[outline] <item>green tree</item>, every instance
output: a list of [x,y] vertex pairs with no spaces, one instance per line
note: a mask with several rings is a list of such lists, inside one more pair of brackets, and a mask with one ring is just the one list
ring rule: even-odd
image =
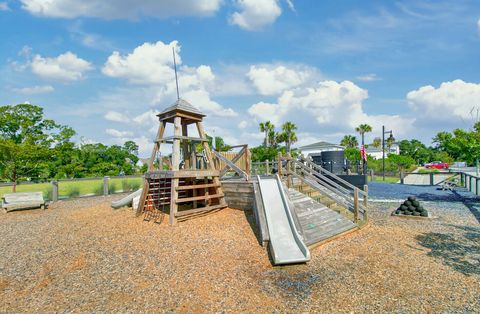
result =
[[287,154],[291,153],[291,145],[297,141],[298,139],[295,132],[297,130],[297,126],[294,123],[290,122],[285,122],[282,126],[282,128],[283,132],[279,134],[279,136],[281,140],[280,142],[285,142],[286,144],[286,152]]
[[269,121],[259,123],[260,131],[265,133],[264,142],[264,146],[268,147],[271,146],[272,146],[274,138],[275,132],[272,137],[272,130],[274,133],[275,126]]
[[48,168],[48,162],[52,160],[53,156],[50,148],[61,142],[68,139],[70,134],[65,127],[60,126],[52,120],[44,119],[43,108],[29,104],[19,104],[14,106],[10,105],[0,107],[0,174],[1,178],[13,182],[13,193],[16,189],[17,181],[21,178],[31,178],[35,179],[48,177],[49,173]]
[[370,125],[366,124],[362,124],[355,128],[355,131],[359,133],[361,136],[362,141],[361,144],[364,145],[365,145],[364,140],[364,134],[372,131],[372,127]]
[[374,147],[378,149],[379,148],[382,146],[382,142],[381,138],[377,137],[375,138],[374,139],[372,145]]
[[347,148],[354,148],[358,147],[358,143],[357,138],[353,135],[345,135],[341,141],[340,143],[341,145],[346,147]]

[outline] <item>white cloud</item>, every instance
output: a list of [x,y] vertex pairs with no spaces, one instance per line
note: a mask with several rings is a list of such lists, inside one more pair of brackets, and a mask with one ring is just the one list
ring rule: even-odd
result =
[[275,95],[280,93],[287,89],[298,86],[302,84],[311,78],[314,72],[313,68],[299,66],[287,68],[285,65],[266,65],[254,66],[256,65],[250,67],[247,77],[251,80],[253,84],[260,94],[265,95]]
[[96,17],[108,19],[117,19],[124,18],[133,19],[148,16],[163,18],[173,16],[210,16],[214,14],[219,10],[222,0],[171,0],[163,1],[141,0],[118,0],[114,1],[94,0],[85,0],[81,1],[73,0],[21,0],[22,4],[22,8],[34,15],[38,16],[68,18],[85,17]]
[[369,73],[371,74],[367,74],[359,76],[356,77],[357,80],[362,81],[368,82],[373,81],[382,80],[374,73]]
[[180,48],[177,41],[173,41],[168,44],[164,44],[161,40],[155,43],[145,43],[135,48],[132,53],[122,57],[119,52],[115,51],[109,56],[107,61],[102,69],[102,73],[108,76],[118,78],[123,78],[134,84],[165,84],[170,82],[174,82],[174,72],[172,68],[173,64],[172,48],[175,49],[175,56],[177,64],[181,65],[181,59],[179,54]]
[[249,123],[248,121],[244,120],[243,120],[238,124],[238,128],[240,129],[244,129],[248,127]]
[[243,29],[250,31],[253,31],[261,29],[265,26],[273,24],[277,18],[281,15],[282,11],[278,4],[278,0],[237,0],[236,4],[240,11],[239,12],[235,12],[230,16],[229,21],[231,24],[236,25]]
[[419,118],[427,119],[433,121],[442,121],[463,120],[472,118],[471,113],[472,109],[480,105],[480,84],[472,83],[468,83],[461,80],[455,80],[450,82],[444,82],[437,88],[430,86],[424,86],[407,94],[407,100],[409,104]]
[[110,129],[106,129],[106,133],[112,136],[119,138],[125,137],[129,137],[133,136],[133,133],[129,131],[121,131],[114,129],[108,128]]
[[[176,59],[180,65],[182,62],[179,52],[180,48],[177,41],[173,41],[167,45],[160,41],[153,43],[145,43],[135,48],[132,53],[122,56],[116,51],[109,57],[102,70],[105,75],[112,77],[122,78],[127,80],[133,84],[138,84],[150,86],[154,86],[157,92],[153,102],[155,104],[170,105],[176,98],[176,90],[175,77],[173,65],[172,47],[175,51]],[[178,75],[180,96],[188,101],[202,111],[214,115],[224,117],[232,117],[238,115],[233,109],[224,107],[210,98],[210,91],[216,88],[215,82],[216,78],[209,66],[205,65],[201,65],[197,67],[181,66]]]
[[43,78],[64,81],[76,81],[84,78],[84,73],[93,69],[92,63],[78,57],[73,52],[67,52],[54,58],[45,58],[37,54],[33,58],[29,65],[33,73]]
[[104,116],[105,119],[110,121],[128,123],[130,120],[130,118],[126,115],[122,113],[114,111],[108,111]]
[[54,87],[53,87],[49,85],[44,85],[42,86],[37,86],[25,87],[17,89],[14,89],[14,91],[24,94],[36,94],[49,93],[54,91]]
[[0,2],[0,11],[9,11],[10,9],[7,2]]
[[350,81],[337,82],[333,81],[323,81],[314,86],[285,91],[274,103],[259,102],[253,105],[248,109],[248,113],[258,122],[269,120],[278,127],[287,120],[296,123],[305,132],[328,135],[338,133],[349,134],[354,132],[354,128],[360,124],[367,123],[377,130],[381,129],[381,125],[385,123],[392,127],[398,127],[400,135],[404,135],[414,121],[398,115],[371,115],[364,112],[363,103],[368,97],[368,91],[359,87]]

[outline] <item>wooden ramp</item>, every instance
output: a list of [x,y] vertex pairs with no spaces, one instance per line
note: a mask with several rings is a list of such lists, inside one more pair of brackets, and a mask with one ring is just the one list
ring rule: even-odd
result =
[[294,216],[296,216],[297,227],[302,236],[304,241],[307,246],[311,246],[322,241],[358,227],[358,226],[351,221],[340,214],[322,204],[303,194],[293,189],[288,189],[288,196],[293,205]]

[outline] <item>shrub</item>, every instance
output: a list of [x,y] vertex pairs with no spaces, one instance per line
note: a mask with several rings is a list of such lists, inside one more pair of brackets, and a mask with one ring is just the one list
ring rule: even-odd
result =
[[97,195],[103,195],[104,193],[103,183],[98,183],[96,187],[94,189],[94,194]]
[[67,191],[66,193],[69,198],[77,197],[80,196],[80,188],[77,186],[72,186],[74,185],[67,187]]
[[116,190],[117,189],[116,182],[114,182],[110,181],[108,185],[108,190],[109,194],[113,194]]

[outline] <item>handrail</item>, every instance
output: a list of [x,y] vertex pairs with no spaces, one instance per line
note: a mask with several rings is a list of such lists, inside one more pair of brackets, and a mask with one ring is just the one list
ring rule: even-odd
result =
[[[306,162],[308,165],[313,167],[313,168],[317,169],[321,172],[323,172],[330,176],[334,177],[335,179],[336,180],[347,186],[353,190],[357,188],[357,187],[348,182],[322,167],[303,157],[300,157],[300,160]],[[363,191],[359,189],[359,194],[365,195],[367,194]]]
[[[344,205],[348,210],[354,214],[353,222],[358,223],[360,214],[365,222],[368,219],[367,212],[368,192],[361,191],[360,189],[340,178],[336,175],[326,170],[322,172],[323,168],[309,162],[306,165],[299,161],[289,157],[290,166],[287,165],[286,174],[295,177],[324,195]],[[359,194],[363,195],[363,202],[359,202]]]

